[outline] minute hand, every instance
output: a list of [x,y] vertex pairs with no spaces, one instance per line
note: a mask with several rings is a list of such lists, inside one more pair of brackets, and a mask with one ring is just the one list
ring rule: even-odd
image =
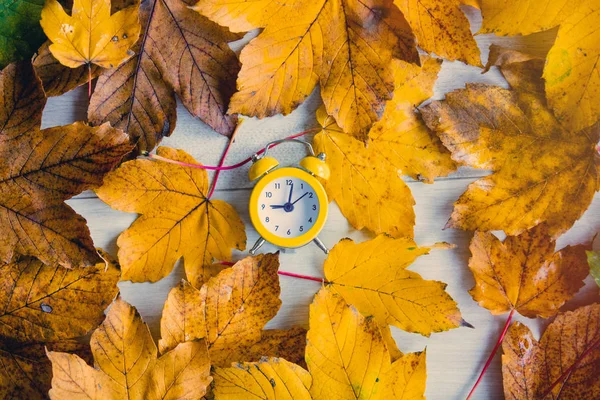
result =
[[296,203],[304,197],[310,193],[308,192],[305,193],[300,197],[293,202],[292,205]]

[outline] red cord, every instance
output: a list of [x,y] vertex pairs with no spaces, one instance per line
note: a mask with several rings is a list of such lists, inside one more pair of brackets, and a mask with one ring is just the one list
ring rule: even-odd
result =
[[302,279],[315,281],[323,283],[327,282],[322,278],[315,277],[306,275],[298,274],[290,272],[282,271],[278,271],[279,276],[280,275],[292,277]]
[[[232,165],[226,166],[221,165],[217,166],[211,166],[191,163],[187,163],[173,160],[160,156],[146,152],[143,152],[142,155],[151,159],[157,160],[174,164],[186,167],[196,168],[214,171],[218,171],[231,170],[238,168],[252,161],[252,157],[247,158],[240,162]],[[323,129],[321,128],[312,128],[301,132],[287,137],[284,139],[292,139]],[[261,155],[265,150],[264,148],[259,151],[255,154]],[[275,147],[281,143],[275,143],[268,148]],[[227,153],[228,149],[226,149],[225,156]]]
[[500,346],[501,345],[510,325],[513,316],[516,309],[512,309],[506,321],[504,328],[486,362],[486,363],[477,380],[466,399],[468,400],[471,398],[484,375],[492,361]]

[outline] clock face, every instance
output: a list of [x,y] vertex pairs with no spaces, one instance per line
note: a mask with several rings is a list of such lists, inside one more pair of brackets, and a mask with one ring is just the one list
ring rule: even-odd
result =
[[303,179],[289,176],[281,176],[269,182],[258,195],[258,217],[261,224],[273,235],[283,238],[296,238],[306,233],[316,222],[321,210],[317,195],[314,188]]

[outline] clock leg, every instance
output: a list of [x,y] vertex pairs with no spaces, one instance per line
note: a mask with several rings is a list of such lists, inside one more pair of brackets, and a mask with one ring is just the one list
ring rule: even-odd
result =
[[329,250],[319,238],[318,237],[313,240],[313,241],[325,254],[329,254]]
[[249,253],[252,255],[255,255],[258,249],[265,243],[265,239],[262,238],[262,237],[258,237],[260,238],[255,242],[254,246],[250,249]]

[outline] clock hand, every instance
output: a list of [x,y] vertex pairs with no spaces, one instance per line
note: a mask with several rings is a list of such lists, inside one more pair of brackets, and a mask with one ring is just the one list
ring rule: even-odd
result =
[[308,192],[305,193],[300,197],[297,199],[292,203],[291,203],[292,205],[296,203],[304,197],[310,193]]
[[284,208],[284,205],[270,205],[271,208],[274,209]]
[[292,196],[293,190],[293,182],[292,182],[289,194],[288,203],[291,203]]

